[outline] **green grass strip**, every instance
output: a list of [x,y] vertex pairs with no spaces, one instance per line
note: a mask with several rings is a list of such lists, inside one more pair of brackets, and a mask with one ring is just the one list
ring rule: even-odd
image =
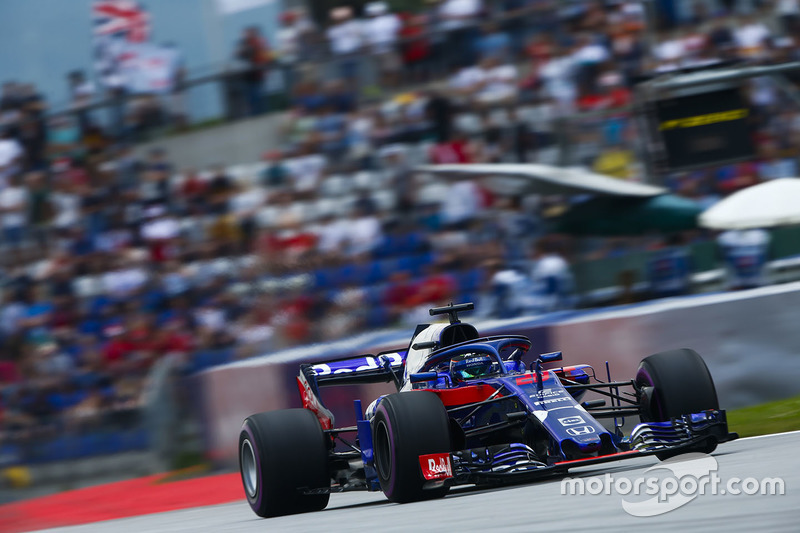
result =
[[735,410],[727,411],[727,418],[730,430],[739,433],[743,437],[800,430],[800,396]]

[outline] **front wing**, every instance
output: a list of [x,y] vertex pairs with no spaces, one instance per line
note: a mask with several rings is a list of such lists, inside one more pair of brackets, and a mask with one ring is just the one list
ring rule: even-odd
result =
[[420,456],[420,467],[423,475],[433,487],[446,481],[454,485],[468,484],[495,485],[522,483],[553,476],[562,475],[572,468],[658,454],[696,450],[705,444],[722,443],[738,438],[737,433],[728,433],[725,411],[711,410],[674,419],[669,422],[643,423],[634,428],[631,437],[620,441],[619,446],[622,450],[612,454],[569,460],[556,460],[548,464],[540,461],[529,447],[523,444],[513,444],[459,451],[450,453]]

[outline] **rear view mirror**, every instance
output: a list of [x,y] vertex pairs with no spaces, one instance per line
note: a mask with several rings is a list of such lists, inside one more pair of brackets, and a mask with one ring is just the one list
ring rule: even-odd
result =
[[439,375],[435,372],[423,372],[410,375],[410,379],[411,383],[417,383],[437,380]]
[[546,363],[558,361],[562,361],[562,352],[558,351],[559,352],[552,352],[539,355],[539,358],[542,363]]

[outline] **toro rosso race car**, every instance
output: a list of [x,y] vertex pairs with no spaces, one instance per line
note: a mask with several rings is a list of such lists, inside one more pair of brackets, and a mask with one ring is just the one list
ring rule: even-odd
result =
[[[473,309],[472,303],[430,309],[431,315],[449,314],[449,324],[418,325],[407,349],[301,366],[297,380],[304,408],[265,412],[246,418],[239,439],[240,470],[248,503],[257,515],[267,517],[325,509],[331,493],[356,490],[383,491],[392,502],[411,502],[445,496],[451,486],[466,484],[489,485],[518,483],[566,473],[568,468],[648,455],[664,459],[688,451],[712,452],[718,444],[738,437],[728,431],[725,412],[719,409],[715,387],[705,363],[694,350],[682,349],[658,353],[642,359],[634,380],[611,381],[607,363],[605,382],[587,365],[553,367],[552,363],[561,360],[561,352],[541,354],[526,368],[522,358],[532,346],[528,337],[510,335],[481,337],[474,326],[460,322],[456,313]],[[398,392],[380,397],[364,411],[360,400],[355,400],[356,426],[336,427],[333,415],[324,405],[319,392],[322,386],[394,382]],[[641,419],[629,435],[623,435],[624,416]],[[583,400],[588,390],[601,395],[601,399]],[[597,420],[608,419],[610,430]]]

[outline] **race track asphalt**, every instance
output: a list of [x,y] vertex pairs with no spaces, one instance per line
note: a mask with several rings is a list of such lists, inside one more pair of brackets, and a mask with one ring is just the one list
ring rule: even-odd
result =
[[[333,494],[328,508],[322,512],[263,520],[254,515],[244,500],[236,503],[156,514],[51,530],[67,533],[112,531],[116,533],[226,531],[260,532],[359,531],[520,531],[550,531],[580,529],[596,531],[612,530],[663,531],[744,531],[751,532],[800,531],[800,432],[743,439],[721,445],[713,455],[718,464],[717,476],[722,480],[721,489],[732,479],[779,477],[785,482],[784,495],[709,494],[699,495],[681,507],[657,516],[635,517],[626,513],[622,506],[623,496],[617,493],[594,495],[561,495],[561,478],[526,485],[495,489],[457,488],[442,500],[402,505],[388,503],[381,493],[355,493]],[[659,462],[653,456],[571,470],[570,476],[584,480],[609,473],[616,479],[627,478],[631,480],[646,476],[645,471]],[[646,499],[629,496],[623,497],[630,501]]]

